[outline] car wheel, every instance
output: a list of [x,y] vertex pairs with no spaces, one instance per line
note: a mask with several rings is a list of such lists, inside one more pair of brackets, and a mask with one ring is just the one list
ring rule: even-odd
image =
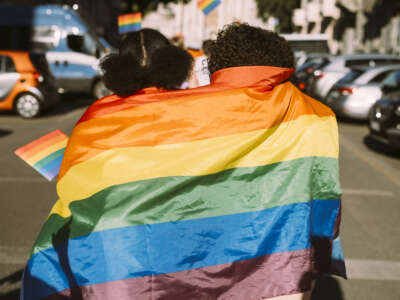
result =
[[20,95],[16,98],[14,106],[16,111],[21,117],[26,118],[33,118],[39,115],[41,111],[42,107],[42,105],[38,97],[32,94],[28,93],[25,93]]
[[93,87],[93,92],[92,92],[95,99],[99,99],[106,96],[110,95],[111,93],[105,86],[103,82],[103,81],[100,80],[96,82]]

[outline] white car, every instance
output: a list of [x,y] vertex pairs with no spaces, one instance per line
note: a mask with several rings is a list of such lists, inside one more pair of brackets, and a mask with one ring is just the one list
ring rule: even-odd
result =
[[350,55],[345,55],[333,57],[330,58],[330,62],[320,69],[314,71],[311,87],[311,93],[314,98],[321,100],[326,97],[333,85],[337,82],[347,73],[353,68],[358,67],[372,67],[396,64],[400,63],[400,56],[380,54],[354,54]]
[[385,79],[391,74],[400,70],[400,64],[394,65],[371,68],[356,68],[348,73],[334,85],[323,102],[332,108],[338,116],[360,120],[366,120],[371,107],[382,97],[382,86]]

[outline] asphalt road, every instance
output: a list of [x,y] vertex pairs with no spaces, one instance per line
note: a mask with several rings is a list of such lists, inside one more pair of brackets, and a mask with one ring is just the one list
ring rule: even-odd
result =
[[[400,154],[367,138],[368,131],[364,123],[339,122],[341,183],[343,191],[343,205],[341,235],[347,265],[349,280],[344,280],[334,277],[326,277],[317,282],[313,296],[313,300],[319,299],[324,300],[400,300]],[[18,299],[21,274],[29,251],[56,198],[55,182],[49,182],[12,153],[15,149],[55,129],[59,129],[68,134],[91,100],[80,96],[73,96],[64,100],[58,108],[40,118],[32,120],[25,120],[9,113],[0,113],[0,292],[0,299]]]

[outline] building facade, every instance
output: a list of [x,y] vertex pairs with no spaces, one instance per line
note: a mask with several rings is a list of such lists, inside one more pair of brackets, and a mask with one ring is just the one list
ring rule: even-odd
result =
[[400,54],[400,19],[397,1],[373,0],[301,0],[301,7],[295,10],[293,21],[302,33],[325,33],[329,35],[330,39],[329,44],[332,54],[361,53],[371,52]]
[[145,16],[142,26],[154,28],[160,31],[165,35],[169,37],[180,35],[184,36],[185,46],[192,48],[200,48],[203,40],[215,37],[217,32],[225,25],[235,21],[240,21],[248,23],[252,25],[270,29],[274,28],[273,17],[271,22],[263,23],[257,16],[257,6],[254,0],[223,0],[219,6],[206,16],[203,13],[197,6],[197,1],[192,1],[187,4],[177,4],[159,5],[158,10]]

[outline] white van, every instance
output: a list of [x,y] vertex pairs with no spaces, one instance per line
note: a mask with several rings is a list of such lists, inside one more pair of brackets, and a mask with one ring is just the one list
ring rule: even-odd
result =
[[65,5],[38,5],[34,6],[8,5],[1,5],[0,10],[0,48],[4,48],[3,43],[8,49],[19,50],[30,50],[36,52],[45,52],[51,70],[56,80],[56,85],[60,93],[75,92],[91,93],[96,99],[109,94],[101,79],[101,75],[99,67],[99,59],[108,51],[99,39],[75,10]]

